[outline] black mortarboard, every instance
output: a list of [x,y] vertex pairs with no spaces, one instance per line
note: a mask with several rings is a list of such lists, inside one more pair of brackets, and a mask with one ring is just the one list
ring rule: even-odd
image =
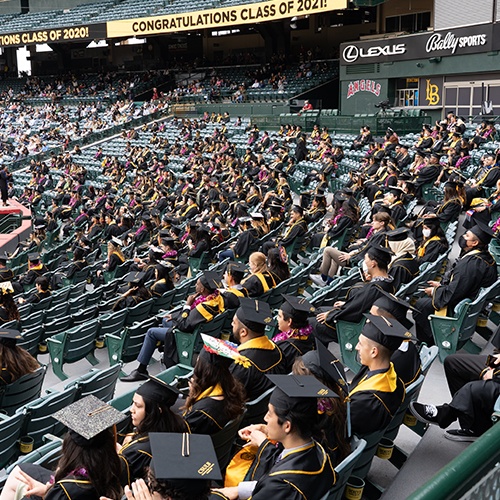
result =
[[62,423],[70,429],[70,435],[77,445],[83,446],[92,444],[92,439],[102,432],[125,419],[125,415],[93,395],[90,395],[77,401],[53,414],[53,418]]
[[454,180],[449,180],[444,183],[444,187],[449,187],[454,189],[461,188],[464,186],[463,182]]
[[304,210],[301,206],[297,205],[293,205],[292,210],[292,211],[297,213],[301,215],[302,216],[304,212]]
[[6,252],[1,252],[0,255],[0,263],[1,261],[4,265],[9,259],[9,257]]
[[183,230],[183,228],[177,225],[172,224],[171,228],[170,229],[174,234],[179,235]]
[[161,257],[164,253],[163,249],[153,245],[152,244],[149,248],[149,252],[154,256],[159,257]]
[[174,245],[176,240],[170,236],[166,236],[168,237],[163,237],[161,238],[161,242],[165,245],[172,246]]
[[12,329],[0,328],[0,343],[10,345],[14,345],[18,342],[17,341],[22,339],[22,337],[21,333],[17,330]]
[[441,155],[437,153],[434,152],[430,154],[429,157],[432,158],[434,157],[435,158],[439,160],[441,157]]
[[411,174],[407,172],[404,172],[399,175],[399,180],[404,181],[410,180],[412,178]]
[[381,288],[382,295],[372,304],[382,309],[393,316],[402,324],[407,328],[411,328],[412,324],[407,318],[407,312],[409,308],[413,312],[419,312],[418,310],[402,299],[382,289]]
[[219,288],[223,288],[220,277],[217,272],[211,271],[204,271],[202,276],[200,278],[201,283],[207,290],[213,291]]
[[264,333],[266,326],[272,324],[272,313],[269,304],[255,299],[247,298],[240,298],[240,306],[236,312],[236,316],[240,322],[252,331],[256,333]]
[[440,223],[440,221],[438,217],[435,215],[433,214],[423,218],[423,225],[427,226],[428,227],[439,227]]
[[151,219],[151,215],[148,213],[144,213],[141,217],[142,220],[146,221],[150,221]]
[[28,254],[28,259],[33,262],[35,261],[39,261],[40,259],[40,254],[36,252]]
[[305,323],[310,314],[315,312],[315,308],[306,298],[283,294],[284,301],[281,306],[281,310],[289,316],[298,323]]
[[134,285],[134,283],[138,284],[142,283],[146,274],[145,272],[130,272],[125,276],[124,281]]
[[306,375],[295,375],[265,375],[276,387],[272,394],[269,401],[274,407],[287,415],[293,411],[294,414],[310,414],[314,418],[317,414],[317,398],[334,398],[339,396],[336,393],[317,380],[314,376]]
[[237,262],[230,262],[227,266],[227,272],[232,275],[238,278],[242,279],[247,272],[247,268],[245,264]]
[[391,259],[394,254],[391,249],[380,245],[375,244],[371,245],[367,251],[370,257],[380,260],[388,264],[390,263]]
[[380,204],[377,205],[378,211],[377,213],[386,213],[392,216],[392,211],[390,207],[386,205]]
[[392,186],[388,188],[388,192],[396,196],[400,197],[404,195],[404,192],[402,188],[396,186]]
[[406,327],[395,319],[378,316],[366,313],[364,315],[367,319],[367,321],[363,327],[362,331],[362,335],[394,352],[400,346],[403,341],[412,339],[413,337]]
[[158,234],[161,238],[170,236],[170,226],[169,228],[161,229]]
[[494,235],[493,229],[482,222],[478,220],[476,221],[476,225],[472,227],[469,231],[475,235],[483,244],[489,244]]
[[347,194],[346,193],[341,191],[337,191],[334,195],[334,200],[337,201],[342,202],[340,201],[345,201],[349,198]]
[[345,374],[345,370],[342,364],[320,341],[316,340],[316,350],[309,351],[302,356],[302,360],[305,366],[311,373],[324,381],[336,384],[347,397],[349,391],[349,387],[346,381]]
[[136,389],[136,394],[169,407],[173,406],[177,400],[180,392],[174,387],[151,375],[149,380]]
[[410,232],[409,228],[401,227],[386,233],[387,239],[389,241],[403,241],[407,239],[409,236]]
[[149,440],[151,444],[152,460],[151,464],[156,480],[167,481],[175,484],[175,489],[183,492],[186,498],[198,498],[200,493],[206,489],[208,481],[218,481],[222,479],[212,439],[209,435],[170,433],[149,433]]

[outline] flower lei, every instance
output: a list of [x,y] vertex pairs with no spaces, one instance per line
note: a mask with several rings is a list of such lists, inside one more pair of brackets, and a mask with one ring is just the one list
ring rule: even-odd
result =
[[281,332],[274,336],[272,340],[275,342],[284,341],[290,339],[295,339],[303,337],[308,337],[312,334],[313,330],[313,325],[307,325],[306,327],[298,329],[291,329],[285,332]]
[[207,301],[212,300],[218,297],[219,295],[219,291],[217,290],[211,294],[207,296],[201,296],[197,297],[191,305],[191,310],[195,308],[196,308],[196,306]]

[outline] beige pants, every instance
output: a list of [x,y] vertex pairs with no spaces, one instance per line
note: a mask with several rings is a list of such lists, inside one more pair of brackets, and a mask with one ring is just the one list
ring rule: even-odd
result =
[[330,277],[334,277],[337,273],[339,266],[343,266],[348,264],[348,261],[341,262],[339,259],[340,256],[344,256],[349,254],[347,252],[343,252],[333,247],[326,247],[323,252],[323,257],[322,262],[320,268],[320,274],[326,275]]

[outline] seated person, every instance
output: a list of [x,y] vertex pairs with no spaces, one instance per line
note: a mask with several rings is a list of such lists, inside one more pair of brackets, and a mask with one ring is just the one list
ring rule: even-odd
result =
[[276,239],[264,243],[262,248],[264,255],[268,253],[270,249],[279,246],[287,247],[293,244],[296,238],[301,237],[307,233],[307,223],[304,217],[304,210],[301,206],[295,205],[292,208],[289,222],[284,230],[283,234]]
[[283,295],[284,301],[279,310],[277,319],[279,332],[272,339],[282,351],[285,359],[286,372],[290,372],[294,363],[296,358],[303,355],[314,348],[313,326],[308,322],[308,316],[316,310],[305,298],[299,298],[289,295]]
[[211,321],[218,314],[224,311],[223,300],[218,290],[222,285],[216,272],[206,271],[196,282],[196,293],[189,296],[182,310],[164,317],[160,328],[150,328],[147,332],[143,345],[137,359],[139,363],[138,367],[127,376],[119,379],[126,382],[132,382],[149,379],[147,368],[159,341],[164,343],[164,362],[167,367],[174,366],[177,362],[177,353],[172,329],[177,328],[185,332],[193,332],[198,324]]
[[487,364],[479,374],[477,379],[466,383],[453,393],[450,403],[437,406],[415,402],[411,402],[410,409],[413,415],[420,421],[425,423],[439,425],[443,430],[458,419],[460,425],[460,429],[451,429],[445,432],[445,437],[450,440],[470,442],[475,440],[492,426],[491,414],[493,413],[495,403],[500,394],[500,354],[487,358]]
[[387,272],[392,252],[387,248],[376,245],[370,248],[364,256],[363,273],[365,280],[353,286],[347,293],[345,301],[336,301],[333,308],[321,308],[317,309],[318,314],[313,322],[314,334],[317,339],[326,344],[332,341],[338,342],[335,321],[342,320],[357,323],[363,319],[363,313],[368,312],[374,301],[381,296],[383,290],[394,293],[393,279]]
[[410,231],[406,228],[400,228],[387,233],[387,244],[394,254],[388,269],[389,275],[393,277],[395,290],[399,290],[402,285],[410,282],[419,274],[419,265],[415,257],[416,250],[414,240],[409,236]]
[[217,490],[229,499],[250,498],[257,500],[305,498],[321,498],[335,484],[335,474],[331,463],[323,447],[313,439],[318,423],[317,395],[320,391],[324,397],[335,397],[335,393],[311,376],[270,375],[270,382],[277,385],[271,396],[268,411],[265,418],[267,425],[267,435],[257,428],[253,428],[242,436],[254,445],[259,446],[258,457],[264,448],[268,448],[269,440],[277,441],[280,452],[276,460],[268,462],[267,470],[262,470],[256,480],[240,482],[238,486],[228,487]]
[[250,255],[249,260],[250,275],[244,279],[241,283],[243,287],[243,292],[245,296],[252,297],[259,297],[282,281],[280,277],[275,273],[268,269],[266,255],[260,252],[255,252]]
[[112,311],[119,311],[136,305],[151,298],[151,294],[144,284],[145,273],[141,272],[130,272],[125,278],[125,280],[128,284],[128,288],[121,296],[113,306]]
[[25,298],[22,297],[17,300],[21,304],[28,303],[35,304],[46,298],[51,296],[51,292],[49,289],[50,284],[48,278],[44,276],[40,276],[35,279],[35,291],[33,291]]
[[286,363],[282,352],[265,334],[266,327],[272,320],[272,314],[268,304],[254,299],[242,298],[240,307],[236,311],[232,324],[234,341],[239,344],[237,348],[243,359],[235,361],[230,369],[234,377],[240,381],[245,388],[248,400],[254,400],[273,386],[265,374],[281,374],[286,373]]
[[239,307],[240,303],[240,298],[246,296],[246,292],[241,283],[247,271],[246,265],[236,262],[229,262],[224,275],[224,280],[226,284],[226,288],[220,290],[224,301],[224,309],[235,309]]
[[382,317],[366,314],[368,320],[363,329],[356,346],[360,362],[363,366],[353,379],[350,385],[349,399],[351,403],[351,423],[353,433],[362,436],[385,428],[389,423],[403,401],[405,395],[404,384],[395,372],[394,366],[390,360],[393,353],[405,338],[411,338],[411,334],[399,322]]
[[26,351],[17,345],[17,341],[22,339],[20,332],[10,329],[4,329],[0,331],[0,385],[6,385],[16,381],[24,375],[35,372],[40,366],[36,359]]

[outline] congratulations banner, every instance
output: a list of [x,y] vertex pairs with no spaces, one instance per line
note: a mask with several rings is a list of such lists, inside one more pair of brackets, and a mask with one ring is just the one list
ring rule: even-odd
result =
[[345,9],[347,5],[347,0],[269,0],[264,2],[190,12],[161,16],[111,21],[107,22],[107,38],[153,35],[175,32],[211,28],[233,27],[237,25],[258,23],[294,17],[309,15],[340,9]]

